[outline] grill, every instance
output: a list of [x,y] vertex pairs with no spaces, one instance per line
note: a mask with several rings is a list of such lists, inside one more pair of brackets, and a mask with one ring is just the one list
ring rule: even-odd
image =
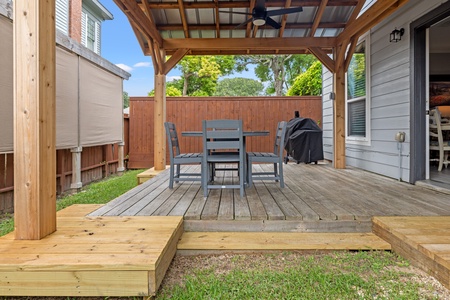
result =
[[318,126],[316,122],[309,118],[304,118],[298,117],[288,121],[285,139],[285,148],[287,155],[285,158],[285,164],[291,158],[297,162],[297,164],[301,162],[306,163],[316,163],[320,160],[324,160],[323,152],[322,129]]

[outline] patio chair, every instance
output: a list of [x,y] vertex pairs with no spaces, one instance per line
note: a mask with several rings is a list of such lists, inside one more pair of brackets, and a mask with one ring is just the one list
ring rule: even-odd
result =
[[181,153],[180,150],[178,137],[175,124],[170,122],[165,122],[164,124],[166,132],[168,138],[168,142],[170,158],[170,169],[169,188],[172,189],[173,187],[173,182],[186,181],[201,181],[201,173],[181,173],[181,165],[200,164],[202,163],[202,153]]
[[[276,135],[274,145],[274,152],[248,152],[247,154],[248,172],[247,170],[248,182],[248,186],[251,187],[254,180],[274,180],[280,182],[280,187],[284,188],[283,165],[283,158],[284,144],[287,122],[281,120],[277,126]],[[274,168],[272,172],[253,172],[252,167],[252,163],[273,163]]]
[[[220,189],[224,188],[239,189],[241,198],[244,196],[245,172],[245,158],[243,136],[243,127],[242,120],[204,120],[202,125],[203,129],[203,153],[202,172],[203,174],[202,187],[206,198],[210,189]],[[219,183],[215,184],[214,181],[208,181],[213,175],[216,164],[231,164],[238,163],[239,184],[225,184]],[[221,154],[215,154],[217,150]]]
[[447,120],[446,124],[442,122],[441,114],[438,108],[430,110],[429,116],[430,116],[429,132],[430,138],[430,142],[429,149],[435,151],[439,151],[438,158],[430,158],[431,161],[438,161],[438,172],[442,171],[443,165],[447,166],[450,162],[448,159],[448,151],[450,151],[450,140],[448,140],[448,134],[450,134],[450,124]]

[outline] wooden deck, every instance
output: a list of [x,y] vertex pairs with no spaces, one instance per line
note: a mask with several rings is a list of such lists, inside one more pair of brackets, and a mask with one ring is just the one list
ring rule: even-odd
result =
[[393,250],[436,278],[447,288],[450,289],[450,217],[446,216],[436,216],[434,217],[375,217],[373,231],[379,236],[391,244]]
[[[356,169],[336,170],[325,164],[309,165],[291,163],[285,166],[287,188],[281,189],[274,182],[261,182],[246,191],[246,196],[241,199],[238,191],[214,191],[204,200],[199,183],[176,184],[173,190],[168,190],[168,171],[163,172],[120,197],[103,206],[95,205],[75,205],[58,212],[58,231],[40,241],[26,241],[14,240],[13,233],[0,238],[0,296],[151,296],[155,294],[176,251],[185,254],[207,253],[221,251],[245,252],[250,251],[323,250],[394,250],[437,278],[450,289],[450,194],[400,182]],[[230,174],[224,173],[220,180],[232,180]],[[183,228],[189,227],[191,231],[183,232]]]
[[[168,169],[92,213],[93,216],[183,216],[185,231],[240,231],[317,232],[372,232],[372,216],[437,216],[450,214],[450,194],[444,193],[421,186],[413,185],[354,168],[338,170],[327,164],[303,164],[289,163],[284,167],[286,188],[282,188],[274,181],[258,182],[251,188],[247,188],[245,197],[240,198],[237,190],[212,190],[205,200],[199,182],[186,182],[175,185],[173,190],[168,189]],[[215,180],[229,181],[234,179],[230,173],[222,172],[220,177]],[[268,168],[266,164],[258,168]]]
[[0,295],[5,296],[142,296],[154,296],[176,252],[176,245],[183,231],[181,217],[83,217],[99,206],[93,205],[75,205],[58,212],[58,227],[56,232],[43,239],[34,241],[26,240],[15,240],[13,233],[0,237]]

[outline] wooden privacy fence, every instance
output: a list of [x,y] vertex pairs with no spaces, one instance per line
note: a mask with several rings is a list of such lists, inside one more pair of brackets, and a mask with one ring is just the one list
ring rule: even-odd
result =
[[[252,137],[247,140],[247,151],[273,151],[273,145],[275,137],[275,129],[278,122],[284,120],[288,121],[294,117],[294,112],[299,111],[301,117],[311,118],[322,125],[322,98],[318,96],[304,96],[300,97],[167,97],[166,106],[166,120],[175,123],[180,139],[180,146],[183,152],[202,152],[201,138],[187,137],[181,137],[181,131],[201,131],[201,121],[205,119],[242,119],[244,124],[244,130],[269,130],[271,135],[264,137]],[[129,152],[128,169],[149,168],[153,166],[154,152],[154,140],[153,136],[154,124],[153,119],[154,97],[130,97],[129,127]],[[166,162],[170,158],[167,153]]]
[[[118,164],[118,144],[109,144],[100,146],[84,147],[81,156],[81,181],[83,185],[103,178],[117,172]],[[14,156],[12,153],[0,153],[0,213],[12,213],[14,210]],[[73,157],[70,149],[61,149],[57,151],[57,173],[55,177],[57,188],[57,193],[60,194],[71,189],[73,162]]]

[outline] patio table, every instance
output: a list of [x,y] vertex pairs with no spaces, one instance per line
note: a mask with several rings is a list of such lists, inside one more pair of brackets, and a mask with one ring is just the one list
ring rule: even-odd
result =
[[[270,131],[265,130],[261,130],[263,131],[245,131],[243,132],[244,140],[244,153],[246,153],[246,137],[259,136],[269,136]],[[185,137],[202,137],[203,133],[202,131],[185,131],[180,134]],[[245,178],[245,184],[247,187],[248,183],[247,172],[247,168],[248,167],[244,166]]]

